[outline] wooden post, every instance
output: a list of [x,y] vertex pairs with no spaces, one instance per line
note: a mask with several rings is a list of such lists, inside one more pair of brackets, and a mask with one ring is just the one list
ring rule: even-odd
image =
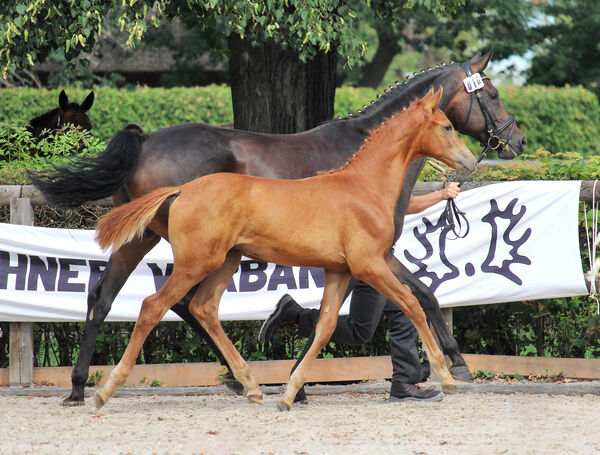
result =
[[[9,386],[30,386],[33,381],[33,324],[30,322],[10,322],[9,350]],[[26,198],[10,198],[10,224],[33,225],[33,212],[30,199]]]

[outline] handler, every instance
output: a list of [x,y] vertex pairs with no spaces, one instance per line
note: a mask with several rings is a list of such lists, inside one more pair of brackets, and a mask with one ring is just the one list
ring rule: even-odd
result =
[[[429,375],[429,371],[423,374],[416,344],[417,332],[413,324],[396,305],[364,282],[359,281],[353,289],[349,314],[345,316],[339,316],[336,328],[330,340],[335,343],[353,345],[362,345],[372,338],[383,312],[388,319],[389,327],[390,349],[393,371],[389,401],[396,402],[409,401],[441,401],[444,393],[433,388],[422,389],[416,384],[425,380]],[[310,337],[319,317],[319,310],[303,308],[286,293],[278,302],[274,311],[264,322],[259,334],[259,341],[264,343],[270,339],[278,328],[290,326],[297,326],[299,336],[306,338]],[[457,183],[451,182],[448,186],[441,190],[420,196],[411,196],[406,214],[414,214],[420,212],[443,200],[455,198],[461,191]]]

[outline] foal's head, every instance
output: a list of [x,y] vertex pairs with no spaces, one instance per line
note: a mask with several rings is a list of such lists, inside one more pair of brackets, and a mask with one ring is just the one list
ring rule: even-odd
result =
[[462,173],[469,174],[474,171],[477,165],[477,161],[471,152],[459,138],[452,124],[443,111],[439,109],[438,105],[443,93],[443,88],[434,93],[433,88],[422,98],[414,102],[409,109],[414,112],[411,116],[419,121],[419,133],[413,146],[417,152],[416,158],[427,156],[441,161]]

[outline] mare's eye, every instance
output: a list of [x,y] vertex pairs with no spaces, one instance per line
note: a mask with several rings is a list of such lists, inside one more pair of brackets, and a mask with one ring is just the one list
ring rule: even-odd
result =
[[497,91],[493,91],[495,92],[490,93],[490,97],[492,100],[496,100],[497,99],[499,95]]
[[447,131],[451,131],[452,129],[452,125],[447,125],[443,128]]

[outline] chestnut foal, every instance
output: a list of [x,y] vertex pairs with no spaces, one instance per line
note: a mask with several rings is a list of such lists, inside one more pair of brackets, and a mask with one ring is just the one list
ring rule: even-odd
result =
[[205,176],[178,187],[162,188],[114,209],[102,218],[97,228],[97,241],[103,249],[115,249],[143,233],[147,227],[171,242],[174,256],[174,268],[171,277],[159,291],[145,299],[129,343],[121,360],[111,374],[106,386],[95,394],[96,407],[101,407],[126,380],[147,336],[167,311],[195,285],[201,283],[190,304],[190,310],[210,335],[229,363],[235,376],[245,387],[249,401],[262,403],[262,394],[246,363],[224,332],[218,319],[219,301],[240,262],[242,254],[255,259],[286,265],[321,267],[325,269],[325,286],[320,315],[312,345],[290,379],[284,395],[277,405],[280,410],[290,410],[297,391],[304,384],[308,367],[333,333],[344,294],[351,275],[369,284],[398,305],[413,322],[422,340],[431,364],[441,377],[443,391],[455,392],[454,380],[446,368],[443,356],[426,324],[426,317],[417,300],[395,277],[387,264],[394,235],[394,210],[408,166],[415,159],[425,156],[433,157],[463,172],[470,173],[477,167],[475,158],[458,137],[447,117],[437,106],[442,94],[442,88],[436,93],[430,92],[374,130],[351,160],[342,169],[300,180],[279,180],[224,173]]

